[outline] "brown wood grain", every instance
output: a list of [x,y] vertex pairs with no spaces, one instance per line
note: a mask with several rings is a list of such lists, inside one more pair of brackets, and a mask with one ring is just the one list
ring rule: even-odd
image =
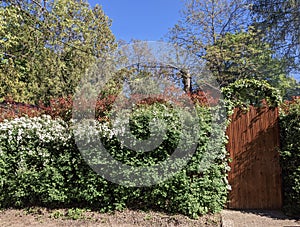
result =
[[227,146],[232,162],[230,163],[231,169],[228,179],[232,189],[229,194],[228,208],[241,209],[280,209],[282,206],[282,196],[281,173],[278,150],[279,146],[279,141],[278,108],[271,108],[267,107],[261,108],[250,107],[249,111],[245,113],[239,109],[235,109],[231,123],[227,129],[227,134],[229,138],[229,142]]

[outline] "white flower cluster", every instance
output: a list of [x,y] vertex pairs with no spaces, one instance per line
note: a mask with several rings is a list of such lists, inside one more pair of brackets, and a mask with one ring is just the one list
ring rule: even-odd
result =
[[[149,121],[148,125],[150,132],[150,139],[158,137],[157,140],[166,139],[166,130],[168,129],[179,130],[181,123],[178,115],[174,110],[170,111],[166,110],[161,107],[153,107],[151,108],[141,108],[134,111],[133,112],[126,109],[112,114],[109,122],[100,122],[94,119],[84,119],[76,120],[74,119],[71,121],[72,125],[71,129],[72,129],[75,139],[77,145],[89,148],[91,145],[101,143],[101,138],[105,138],[111,140],[116,140],[121,144],[121,148],[125,145],[135,145],[136,142],[140,142],[132,133],[130,127],[130,120],[137,121],[135,120],[136,116],[137,118],[145,116],[146,118],[149,117]],[[152,143],[153,141],[149,139],[149,143]],[[139,123],[140,122],[136,122],[138,126]]]
[[71,139],[71,135],[68,129],[68,125],[61,119],[57,119],[53,120],[50,116],[44,115],[43,116],[30,118],[24,117],[16,118],[12,120],[5,120],[0,123],[0,142],[2,145],[4,141],[13,142],[17,144],[24,143],[29,140],[37,140],[42,143],[50,143],[54,141],[60,141],[64,146]]
[[113,137],[116,133],[113,129],[111,129],[108,122],[102,123],[98,122],[97,120],[93,119],[87,120],[89,119],[85,119],[83,120],[78,121],[74,121],[73,120],[71,129],[74,135],[75,140],[78,146],[79,144],[81,145],[79,146],[92,144],[96,142],[100,142],[101,137],[102,138],[107,138],[112,139]]

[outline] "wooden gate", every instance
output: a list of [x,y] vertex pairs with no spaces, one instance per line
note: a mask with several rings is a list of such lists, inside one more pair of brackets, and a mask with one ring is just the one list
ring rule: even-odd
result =
[[278,154],[279,141],[278,108],[258,108],[250,107],[249,112],[244,113],[240,110],[236,109],[232,117],[232,121],[227,130],[227,134],[229,137],[229,142],[227,148],[230,153],[232,161],[230,164],[231,168],[228,179],[232,189],[229,196],[228,208],[241,209],[280,209],[282,205],[282,201],[281,170],[279,162],[279,152]]

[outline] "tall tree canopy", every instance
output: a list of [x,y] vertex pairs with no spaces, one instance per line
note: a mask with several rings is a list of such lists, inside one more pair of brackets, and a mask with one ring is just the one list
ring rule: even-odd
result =
[[255,26],[249,26],[254,24],[249,15],[253,6],[248,1],[238,0],[186,0],[182,18],[175,27],[171,29],[169,34],[170,40],[178,45],[182,46],[206,61],[207,66],[221,86],[225,86],[239,79],[251,79],[264,80],[281,90],[282,95],[286,94],[291,87],[296,85],[296,81],[292,78],[288,76],[289,71],[288,64],[289,60],[286,56],[277,57],[275,53],[272,49],[272,43],[268,42],[265,35]]
[[207,61],[207,65],[221,86],[225,86],[239,79],[249,79],[253,78],[257,80],[264,80],[281,90],[282,94],[286,93],[286,89],[296,82],[291,78],[287,77],[286,65],[286,61],[283,59],[272,58],[274,51],[271,50],[270,45],[262,41],[262,37],[253,29],[249,29],[247,32],[229,33],[218,39],[214,45],[210,45],[206,47],[206,54],[204,57]]
[[248,14],[247,5],[245,0],[185,0],[185,6],[181,13],[182,13],[181,18],[175,26],[170,30],[169,35],[171,42],[175,43],[191,51],[200,57],[205,54],[204,48],[208,45],[214,44],[220,37],[229,32],[235,32],[247,28]]
[[76,86],[86,69],[105,53],[112,51],[115,47],[115,40],[110,28],[111,22],[99,6],[91,8],[87,2],[82,0],[45,0],[41,2],[33,0],[28,1],[10,0],[12,1],[1,1],[0,16],[0,74],[1,78],[0,87],[0,98],[7,96],[11,96],[17,101],[31,102],[32,103],[42,100],[46,101],[52,96],[64,96],[73,93]]
[[251,8],[253,18],[256,26],[266,35],[267,41],[271,43],[273,47],[277,52],[280,56],[284,56],[290,60],[290,66],[299,70],[300,44],[300,0],[248,0],[252,7]]

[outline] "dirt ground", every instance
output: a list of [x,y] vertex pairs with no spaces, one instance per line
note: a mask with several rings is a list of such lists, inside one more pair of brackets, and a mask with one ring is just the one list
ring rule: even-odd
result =
[[115,212],[111,214],[106,214],[95,212],[75,210],[60,209],[52,210],[48,210],[44,208],[30,208],[19,210],[14,209],[2,210],[0,212],[0,227],[13,226],[11,227],[31,226],[37,227],[38,226],[48,227],[61,226],[90,226],[88,227],[97,226],[122,226],[126,227],[135,226],[141,226],[145,227],[150,226],[164,226],[168,227],[175,226],[221,226],[221,214],[207,215],[203,216],[196,220],[190,219],[182,215],[168,215],[163,213],[151,211],[144,212],[144,211],[127,210],[120,212]]
[[103,213],[72,209],[54,209],[50,210],[45,208],[35,207],[31,208],[17,210],[17,209],[0,210],[0,227],[13,227],[32,226],[37,227],[41,226],[50,227],[62,226],[87,227],[102,226],[106,227],[110,226],[115,227],[122,227],[141,226],[145,227],[152,226],[163,227],[182,226],[192,226],[237,227],[246,227],[250,226],[259,227],[296,227],[300,226],[300,220],[291,218],[286,216],[280,211],[256,211],[246,210],[242,211],[232,210],[223,210],[220,214],[208,215],[204,215],[196,220],[190,219],[182,215],[169,215],[162,212],[129,210],[119,211],[108,214]]

